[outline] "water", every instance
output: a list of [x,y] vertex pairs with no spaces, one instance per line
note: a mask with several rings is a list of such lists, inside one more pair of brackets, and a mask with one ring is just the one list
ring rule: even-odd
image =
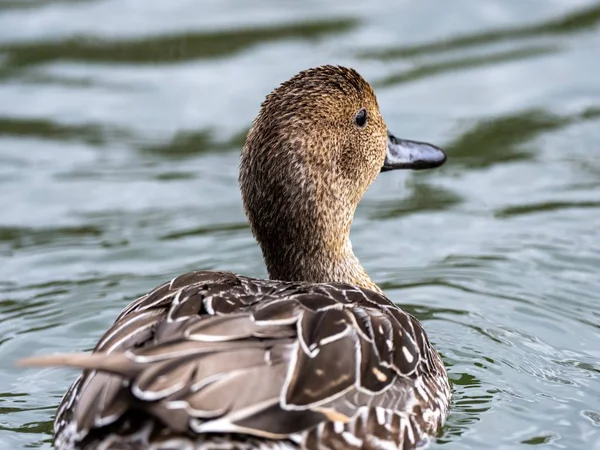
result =
[[533,445],[572,449],[600,449],[600,7],[600,3],[581,0],[454,0],[450,9],[435,1],[324,2],[151,0],[1,0],[0,11],[0,449],[50,448],[52,414],[76,372],[62,369],[25,370],[14,367],[15,359],[32,354],[89,349],[129,301],[175,275],[194,268],[229,269],[256,277],[266,275],[243,215],[236,179],[239,149],[260,102],[275,85],[302,69],[329,62],[355,67],[375,86],[387,125],[399,136],[430,141],[447,148],[450,160],[442,169],[424,173],[383,174],[361,202],[353,229],[353,247],[372,276],[394,300],[421,319],[447,364],[454,388],[453,408],[446,427],[433,449],[513,449]]

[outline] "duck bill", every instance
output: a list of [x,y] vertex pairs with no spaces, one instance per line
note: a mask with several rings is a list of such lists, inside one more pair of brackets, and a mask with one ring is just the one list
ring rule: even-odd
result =
[[387,151],[384,163],[381,172],[399,169],[405,169],[420,170],[433,168],[441,166],[446,160],[446,155],[440,148],[428,143],[400,139],[388,133]]

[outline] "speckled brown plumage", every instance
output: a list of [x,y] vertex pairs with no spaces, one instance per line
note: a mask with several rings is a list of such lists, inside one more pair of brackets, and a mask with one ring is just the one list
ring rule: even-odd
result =
[[[325,281],[343,281],[378,290],[358,262],[351,249],[349,235],[354,212],[361,197],[380,171],[385,157],[387,133],[373,90],[356,71],[340,67],[326,66],[300,73],[273,91],[265,100],[250,132],[242,154],[240,169],[240,181],[243,200],[254,234],[262,248],[269,274],[272,279],[320,282]],[[353,118],[361,108],[367,108],[368,124],[363,130],[355,126]]]
[[[257,241],[261,246],[271,280],[252,279],[227,272],[197,271],[174,278],[128,305],[90,353],[35,357],[26,363],[41,365],[66,365],[85,369],[61,402],[55,421],[55,447],[60,450],[122,449],[256,450],[295,449],[411,449],[423,444],[442,424],[448,412],[450,390],[444,365],[417,320],[391,303],[367,275],[352,250],[348,235],[357,203],[383,167],[435,167],[446,158],[438,148],[425,144],[430,160],[419,160],[417,152],[388,161],[388,134],[371,87],[352,69],[327,66],[302,72],[269,94],[249,133],[240,163],[240,183],[245,209]],[[369,118],[365,126],[356,125],[357,112],[364,108]],[[407,147],[411,152],[422,144],[414,143]]]

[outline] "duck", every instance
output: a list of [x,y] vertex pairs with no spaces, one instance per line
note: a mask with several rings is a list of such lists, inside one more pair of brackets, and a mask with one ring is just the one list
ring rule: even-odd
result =
[[126,450],[152,449],[223,450],[411,449],[427,445],[442,427],[450,409],[451,391],[445,365],[418,320],[392,302],[369,276],[354,253],[349,235],[354,213],[364,193],[381,172],[403,169],[421,170],[439,167],[447,160],[444,151],[431,144],[397,138],[386,129],[373,88],[356,70],[340,66],[326,65],[302,71],[267,94],[251,127],[240,157],[239,180],[243,206],[253,234],[262,251],[269,279],[258,279],[223,271],[197,271],[177,276],[127,305],[91,352],[33,356],[20,362],[27,366],[69,366],[82,371],[59,405],[54,424],[54,447],[59,450],[121,449]]

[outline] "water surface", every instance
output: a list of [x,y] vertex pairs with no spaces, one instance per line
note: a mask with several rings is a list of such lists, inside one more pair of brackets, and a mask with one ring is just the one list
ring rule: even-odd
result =
[[130,300],[179,273],[194,269],[228,269],[249,275],[264,276],[260,253],[245,222],[236,180],[239,149],[261,101],[274,86],[304,68],[326,63],[354,66],[376,87],[382,112],[395,135],[438,143],[449,151],[445,167],[426,173],[392,173],[381,175],[360,205],[353,228],[353,247],[372,276],[396,302],[421,319],[449,368],[454,390],[453,408],[447,424],[433,449],[512,449],[538,445],[555,448],[600,450],[600,2],[578,0],[454,0],[450,10],[433,1],[326,2],[147,0],[1,0],[0,11],[0,449],[50,448],[52,419],[57,403],[77,373],[61,369],[25,370],[14,367],[15,359],[33,354],[89,349]]

